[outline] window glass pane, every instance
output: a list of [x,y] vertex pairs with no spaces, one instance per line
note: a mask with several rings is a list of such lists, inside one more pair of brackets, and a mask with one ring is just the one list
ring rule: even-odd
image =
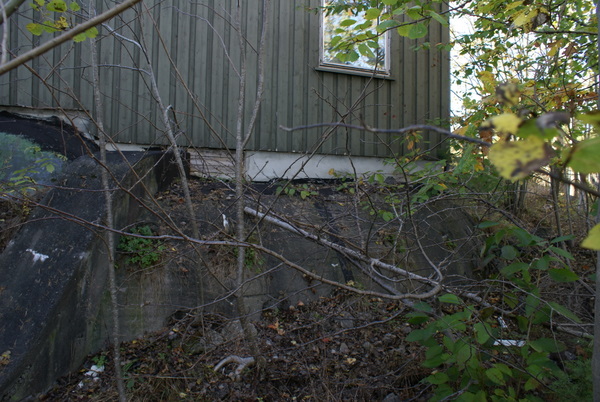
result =
[[[330,15],[322,11],[322,35],[321,60],[322,64],[350,68],[376,71],[380,73],[387,73],[389,68],[386,52],[387,44],[387,34],[375,36],[375,28],[378,22],[374,20],[369,21],[364,18],[365,11],[359,11],[357,14],[356,9]],[[340,43],[349,42],[360,34],[369,39],[360,41],[349,49],[341,48]],[[322,5],[327,6],[346,1],[335,0],[324,0]]]

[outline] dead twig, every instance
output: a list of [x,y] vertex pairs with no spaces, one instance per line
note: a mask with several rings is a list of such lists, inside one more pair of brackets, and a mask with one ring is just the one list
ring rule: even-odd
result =
[[224,358],[215,366],[214,371],[218,372],[226,365],[232,363],[237,363],[237,366],[234,371],[230,372],[228,376],[236,381],[240,381],[241,376],[241,372],[246,368],[255,364],[255,360],[254,357],[240,357],[235,355],[231,355]]

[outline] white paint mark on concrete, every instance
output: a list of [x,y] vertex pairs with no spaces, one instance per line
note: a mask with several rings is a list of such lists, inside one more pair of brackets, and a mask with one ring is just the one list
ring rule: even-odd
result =
[[49,256],[37,252],[31,249],[27,249],[25,250],[33,254],[33,261],[35,262],[39,261],[44,262],[47,258],[48,260]]

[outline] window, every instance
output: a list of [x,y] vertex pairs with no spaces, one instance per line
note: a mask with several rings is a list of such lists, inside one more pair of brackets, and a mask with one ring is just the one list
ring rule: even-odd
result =
[[[343,0],[323,0],[321,4],[325,7],[336,7],[336,13],[328,13],[327,9],[322,10],[321,17],[321,44],[320,67],[325,70],[340,71],[368,75],[388,76],[390,72],[389,51],[389,36],[387,32],[381,35],[376,34],[375,28],[378,23],[378,19],[365,19],[366,6],[360,6],[360,2],[354,1],[352,9],[344,9],[343,5],[351,2]],[[359,40],[354,45],[349,47],[344,45],[353,40]]]

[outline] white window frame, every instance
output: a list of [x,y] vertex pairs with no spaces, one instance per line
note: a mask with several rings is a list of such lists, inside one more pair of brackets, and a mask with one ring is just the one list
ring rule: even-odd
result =
[[[380,37],[379,41],[384,50],[383,62],[375,68],[371,67],[362,66],[355,62],[347,62],[347,63],[332,61],[325,53],[325,42],[326,38],[325,31],[325,24],[326,15],[322,10],[320,16],[320,36],[319,65],[318,70],[367,76],[375,76],[381,78],[389,78],[391,75],[391,35],[387,31]],[[321,5],[325,7],[331,0],[321,0]]]

